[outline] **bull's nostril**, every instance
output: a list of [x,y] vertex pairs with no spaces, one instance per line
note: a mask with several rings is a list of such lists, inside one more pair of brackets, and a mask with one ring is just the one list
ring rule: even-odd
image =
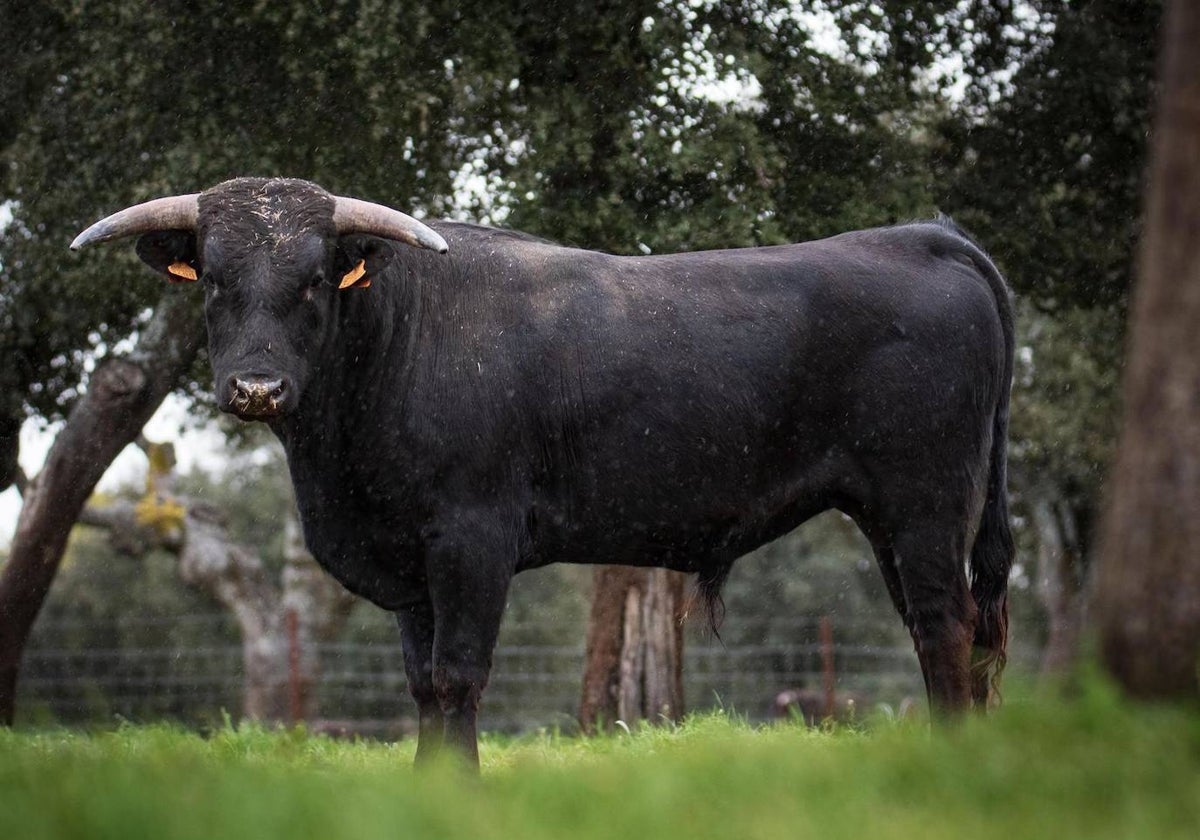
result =
[[227,384],[230,403],[237,404],[245,402],[249,397],[247,383],[240,379],[231,376]]
[[244,416],[266,416],[278,413],[283,395],[287,389],[286,381],[281,378],[270,379],[254,377],[243,378],[232,375],[228,381],[229,406],[238,414]]

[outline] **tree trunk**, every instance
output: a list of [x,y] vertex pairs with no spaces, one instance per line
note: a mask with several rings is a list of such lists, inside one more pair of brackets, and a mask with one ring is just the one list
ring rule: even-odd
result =
[[640,569],[616,565],[597,568],[587,635],[585,668],[579,718],[586,733],[612,726],[617,719],[631,725],[638,721],[678,720],[683,714],[682,662],[683,644],[682,622],[685,575],[660,569]]
[[203,336],[203,326],[188,295],[166,294],[130,356],[108,360],[93,373],[87,392],[80,398],[48,453],[45,465],[26,490],[8,560],[0,574],[0,725],[12,725],[20,659],[31,629],[58,568],[71,529],[101,476],[119,453],[128,445],[193,363]]
[[1048,637],[1042,656],[1040,671],[1043,678],[1058,678],[1070,672],[1078,658],[1083,619],[1084,595],[1084,558],[1074,511],[1060,493],[1052,492],[1037,492],[1030,504],[1032,518],[1038,537],[1038,568],[1037,591],[1048,616]]
[[1176,0],[1168,5],[1161,71],[1162,85],[1156,120],[1146,226],[1140,252],[1139,277],[1131,314],[1130,345],[1124,385],[1125,417],[1104,528],[1095,610],[1104,663],[1131,695],[1149,699],[1200,698],[1197,667],[1200,656],[1200,328],[1200,134],[1200,3]]

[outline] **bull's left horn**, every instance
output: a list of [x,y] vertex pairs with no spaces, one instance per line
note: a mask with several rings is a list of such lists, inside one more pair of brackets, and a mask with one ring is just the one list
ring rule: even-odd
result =
[[198,193],[156,199],[124,209],[93,224],[76,237],[69,247],[76,251],[86,245],[153,231],[166,230],[194,230],[197,224],[198,212]]
[[413,246],[433,250],[439,253],[446,253],[448,249],[447,243],[439,234],[413,217],[385,206],[352,198],[336,196],[333,220],[338,234],[361,233],[401,241]]

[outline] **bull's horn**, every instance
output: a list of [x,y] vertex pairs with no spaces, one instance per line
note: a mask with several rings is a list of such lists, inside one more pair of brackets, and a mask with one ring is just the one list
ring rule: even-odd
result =
[[69,247],[76,251],[86,245],[153,231],[166,230],[194,230],[197,224],[198,210],[198,193],[156,199],[127,208],[96,222],[76,237]]
[[400,241],[445,254],[448,250],[447,243],[439,234],[413,217],[385,206],[347,197],[337,196],[333,217],[336,230],[339,234],[362,233]]

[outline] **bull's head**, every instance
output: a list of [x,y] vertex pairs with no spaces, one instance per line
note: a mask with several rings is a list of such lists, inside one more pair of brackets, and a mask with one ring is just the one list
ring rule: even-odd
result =
[[331,195],[315,184],[300,180],[241,178],[220,184],[202,193],[160,198],[122,210],[92,225],[73,241],[71,248],[140,234],[136,249],[141,260],[173,282],[201,281],[205,288],[205,309],[217,401],[222,409],[245,419],[271,419],[294,409],[309,377],[309,362],[325,331],[336,296],[344,289],[365,288],[393,256],[391,241],[444,253],[448,246],[436,232],[408,215],[380,205]]

